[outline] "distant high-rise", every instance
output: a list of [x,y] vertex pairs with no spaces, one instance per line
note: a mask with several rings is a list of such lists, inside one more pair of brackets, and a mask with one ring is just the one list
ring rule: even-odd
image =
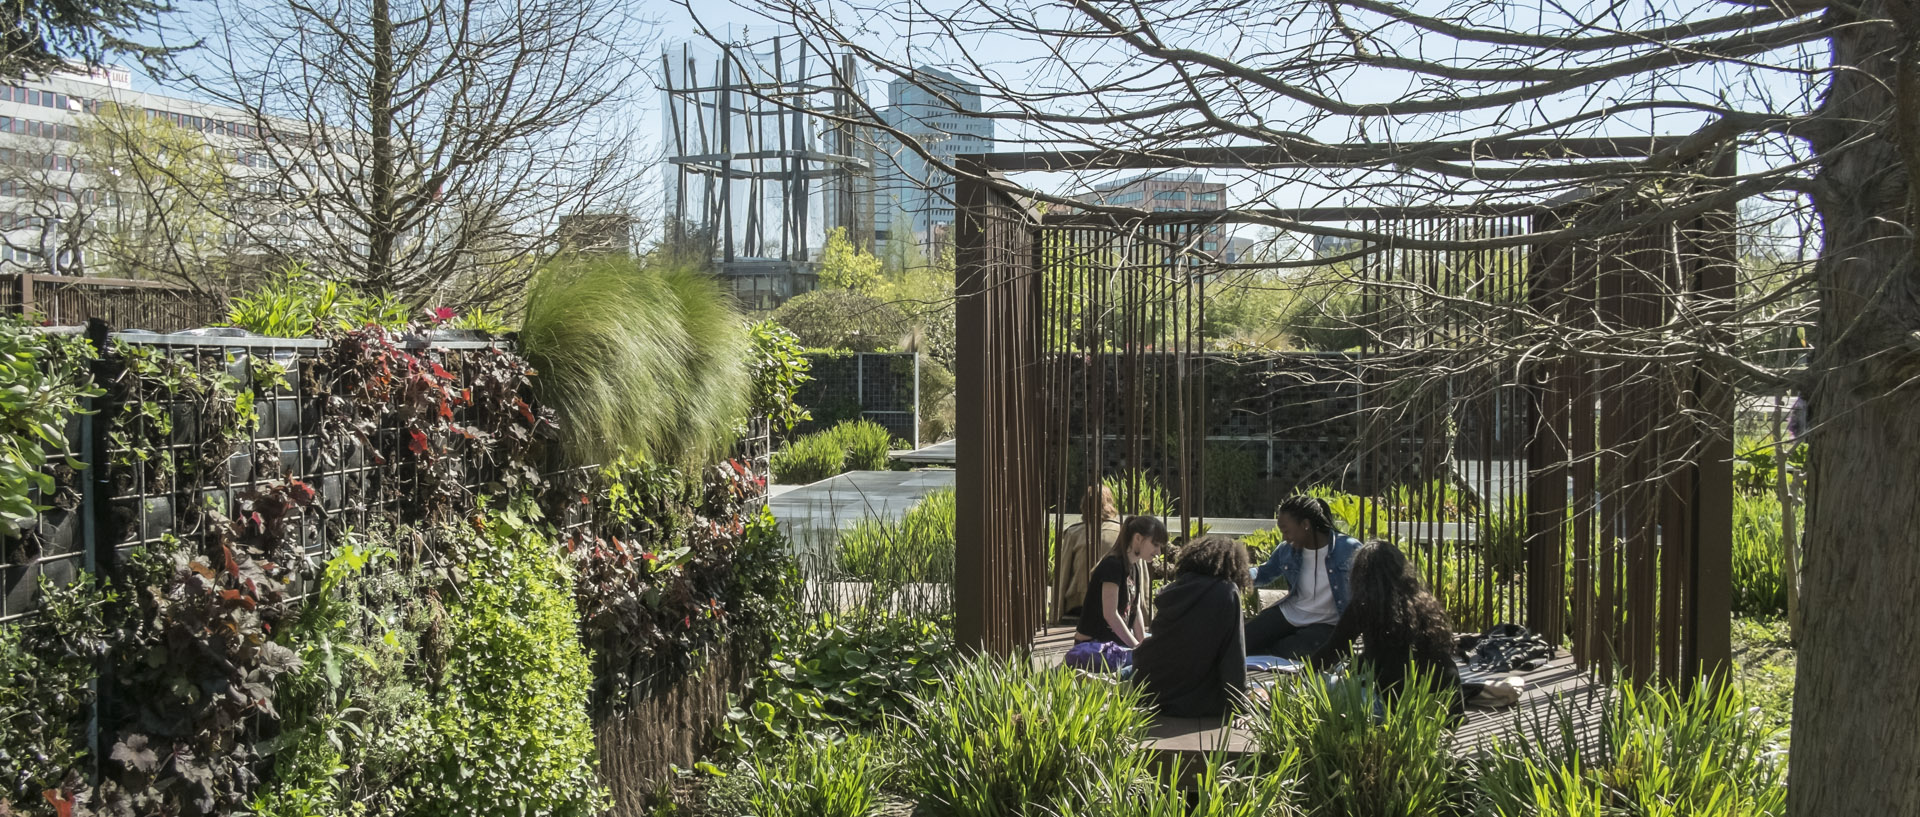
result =
[[[935,68],[918,68],[914,76],[895,78],[888,86],[888,106],[880,112],[883,123],[917,143],[928,154],[949,165],[957,155],[990,152],[995,138],[993,120],[978,115],[982,110],[979,87]],[[876,243],[897,240],[929,241],[939,228],[954,223],[953,178],[919,153],[895,139],[882,139],[877,162],[879,169],[878,200],[874,217]]]
[[[1203,173],[1158,173],[1146,174],[1097,185],[1089,192],[1076,197],[1079,201],[1091,204],[1126,207],[1152,212],[1217,211],[1223,210],[1227,184],[1209,181]],[[1193,248],[1203,253],[1220,254],[1229,250],[1225,224],[1215,223],[1207,225]]]

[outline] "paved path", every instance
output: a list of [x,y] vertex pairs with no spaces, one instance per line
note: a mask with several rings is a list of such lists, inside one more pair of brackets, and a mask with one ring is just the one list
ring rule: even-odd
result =
[[954,486],[954,470],[927,470],[923,471],[855,471],[805,486],[774,486],[769,506],[794,544],[816,549],[827,543],[838,530],[851,527],[865,517],[896,521],[930,492]]

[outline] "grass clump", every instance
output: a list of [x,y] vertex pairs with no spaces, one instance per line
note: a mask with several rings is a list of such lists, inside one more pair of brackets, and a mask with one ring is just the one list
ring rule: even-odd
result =
[[555,409],[560,419],[562,448],[569,462],[579,465],[613,461],[628,456],[667,462],[700,462],[725,453],[747,408],[751,383],[749,345],[744,323],[714,280],[691,266],[613,256],[559,259],[544,267],[530,285],[521,337],[522,353],[541,375],[534,381],[540,402]]
[[949,583],[953,579],[955,567],[955,524],[956,502],[954,488],[943,488],[927,495],[898,521],[867,518],[841,535],[837,553],[838,569],[848,578],[884,586],[908,583]]
[[1739,689],[1641,690],[1622,685],[1607,703],[1599,746],[1583,747],[1570,717],[1551,717],[1519,727],[1483,752],[1477,763],[1475,815],[1514,817],[1544,813],[1598,817],[1679,817],[1683,815],[1784,815],[1786,764],[1773,728],[1749,713]]
[[772,456],[770,465],[776,482],[783,484],[807,484],[854,470],[874,471],[887,469],[892,437],[884,427],[867,419],[842,422],[826,430],[803,436]]
[[1242,769],[1227,761],[1221,752],[1210,753],[1197,765],[1173,757],[1159,770],[1153,770],[1150,755],[1142,751],[1129,756],[1120,768],[1102,775],[1092,790],[1058,808],[1058,817],[1297,817],[1303,813],[1293,803],[1293,782],[1281,776],[1261,773],[1257,768]]
[[1784,575],[1784,555],[1781,550],[1782,507],[1772,494],[1752,494],[1736,491],[1733,500],[1733,613],[1740,616],[1784,616],[1787,609],[1787,587]]
[[917,814],[929,817],[1002,817],[1044,814],[1074,800],[1075,793],[1090,791],[1102,770],[1121,768],[1139,748],[1150,719],[1141,692],[1135,686],[1085,678],[1066,670],[1036,670],[1024,656],[1007,659],[981,657],[956,669],[934,693],[915,701],[915,714],[906,723],[906,753],[901,776],[918,805]]
[[756,817],[867,817],[877,814],[882,804],[881,785],[890,767],[877,740],[867,735],[826,736],[805,735],[774,751],[765,752],[750,759],[714,792],[713,803],[728,813],[750,814]]
[[1298,781],[1299,804],[1316,817],[1417,817],[1449,813],[1460,801],[1460,779],[1445,746],[1449,738],[1446,697],[1412,675],[1394,701],[1379,703],[1370,678],[1364,672],[1331,684],[1316,674],[1305,674],[1295,682],[1276,687],[1262,704],[1254,705],[1252,733],[1257,759],[1264,773]]

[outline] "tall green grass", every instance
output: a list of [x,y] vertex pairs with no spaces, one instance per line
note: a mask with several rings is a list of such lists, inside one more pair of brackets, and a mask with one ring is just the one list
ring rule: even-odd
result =
[[806,735],[788,743],[776,750],[755,756],[737,775],[738,779],[722,786],[716,800],[731,813],[753,814],[757,817],[869,817],[880,811],[882,783],[889,770],[884,754],[873,737],[858,734],[845,736]]
[[772,457],[770,464],[775,481],[782,484],[807,484],[850,471],[874,471],[887,470],[892,439],[886,428],[866,419],[840,422],[828,429],[799,437]]
[[1585,743],[1574,720],[1563,710],[1518,726],[1483,751],[1475,762],[1473,814],[1479,817],[1519,817],[1546,814],[1574,817],[1688,817],[1692,815],[1733,815],[1763,817],[1785,814],[1785,757],[1778,747],[1776,730],[1749,712],[1737,688],[1730,686],[1716,693],[1703,687],[1690,693],[1669,689],[1639,690],[1622,685],[1610,694],[1599,739]]
[[1174,755],[1161,762],[1148,752],[1131,753],[1118,768],[1098,770],[1099,778],[1091,789],[1063,802],[1057,810],[1058,817],[1297,817],[1303,813],[1293,802],[1294,781],[1279,775],[1261,773],[1258,769],[1243,769],[1221,753],[1215,750],[1196,762]]
[[1376,708],[1374,687],[1365,672],[1330,685],[1319,674],[1309,673],[1279,686],[1253,711],[1252,738],[1262,773],[1297,781],[1299,804],[1316,817],[1421,817],[1452,812],[1463,799],[1457,766],[1446,750],[1448,700],[1411,675],[1397,699]]
[[1142,515],[1167,516],[1174,513],[1174,501],[1166,489],[1153,477],[1143,472],[1136,472],[1128,474],[1106,477],[1101,483],[1114,497],[1117,511],[1123,516]]
[[1781,549],[1783,519],[1781,506],[1772,494],[1756,495],[1735,491],[1733,505],[1733,606],[1735,614],[1741,616],[1773,617],[1784,616],[1787,608],[1787,587],[1784,575],[1784,554]]
[[1069,670],[1036,670],[1024,655],[1005,659],[983,656],[954,670],[937,691],[915,701],[915,713],[906,723],[906,753],[901,778],[917,803],[920,817],[1005,817],[1047,814],[1093,789],[1100,773],[1133,764],[1150,720],[1141,691],[1134,685],[1083,677]]
[[629,456],[678,463],[706,461],[723,454],[733,443],[736,427],[745,416],[750,387],[746,326],[714,279],[689,266],[610,256],[558,258],[542,269],[529,287],[521,340],[523,354],[540,372],[534,383],[540,401],[558,412],[563,452],[571,464],[610,462]]
[[955,524],[956,502],[954,488],[944,488],[930,493],[897,521],[867,518],[842,534],[837,549],[838,569],[847,578],[882,585],[913,583],[951,583],[955,568]]

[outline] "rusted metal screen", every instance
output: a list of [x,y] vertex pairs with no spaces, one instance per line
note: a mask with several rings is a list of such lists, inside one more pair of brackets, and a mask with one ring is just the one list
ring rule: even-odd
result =
[[956,517],[956,639],[963,646],[1001,654],[1029,644],[1041,620],[1045,579],[1042,403],[1036,395],[1043,386],[1040,362],[1041,307],[1033,212],[974,178],[978,166],[955,186],[959,205],[956,253],[956,331],[960,354],[956,374],[956,433],[956,499],[961,510]]
[[1359,208],[1290,213],[1298,221],[1327,221],[1373,240],[1331,255],[1329,292],[1352,302],[1334,326],[1336,353],[1251,354],[1224,350],[1208,334],[1208,303],[1222,303],[1221,266],[1200,249],[1232,213],[1155,214],[1130,221],[1084,214],[1035,215],[980,180],[959,179],[959,580],[956,587],[962,642],[1000,651],[1026,645],[1041,616],[1051,549],[1092,484],[1116,484],[1120,512],[1164,514],[1177,535],[1240,516],[1271,517],[1274,503],[1296,491],[1336,495],[1336,515],[1355,536],[1395,540],[1412,558],[1461,631],[1516,621],[1569,644],[1584,666],[1622,669],[1635,679],[1694,677],[1726,661],[1731,492],[1731,392],[1691,360],[1654,356],[1629,362],[1580,350],[1530,353],[1545,318],[1552,332],[1649,332],[1680,315],[1709,316],[1731,294],[1732,224],[1728,211],[1574,246],[1526,240],[1578,215],[1571,205],[1500,208]]

